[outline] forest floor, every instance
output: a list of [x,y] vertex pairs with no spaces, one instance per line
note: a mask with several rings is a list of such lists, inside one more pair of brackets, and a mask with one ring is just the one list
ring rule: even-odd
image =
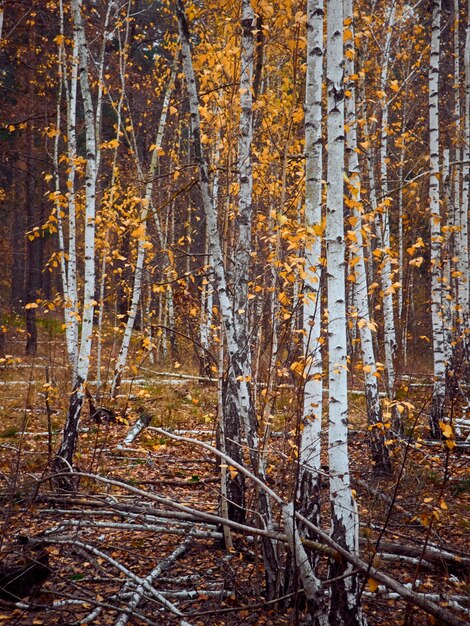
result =
[[[67,397],[67,372],[61,347],[47,347],[56,352],[33,359],[9,357],[0,364],[0,496],[2,500],[0,576],[11,567],[34,562],[36,552],[18,543],[18,536],[41,537],[47,551],[51,573],[37,594],[16,604],[0,599],[0,624],[120,624],[139,584],[144,585],[129,624],[179,624],[174,608],[191,625],[286,625],[302,623],[302,595],[295,579],[287,589],[284,602],[266,603],[262,595],[263,581],[260,545],[255,538],[233,532],[234,549],[225,551],[218,524],[195,522],[191,514],[175,519],[169,502],[217,515],[220,489],[216,457],[197,443],[177,440],[151,429],[157,427],[214,444],[218,394],[215,385],[177,377],[182,368],[173,368],[171,376],[155,376],[156,365],[134,372],[135,382],[123,384],[119,401],[111,406],[119,421],[100,425],[91,421],[85,404],[75,470],[115,480],[118,484],[103,483],[93,477],[81,477],[76,494],[60,494],[48,478],[53,456],[57,450]],[[470,450],[426,440],[427,428],[424,406],[430,389],[424,388],[406,396],[417,408],[412,419],[404,407],[405,435],[400,443],[392,446],[393,476],[379,478],[372,473],[363,397],[351,393],[350,438],[351,470],[361,524],[361,554],[382,570],[423,593],[438,595],[437,601],[447,607],[451,597],[470,615]],[[286,498],[292,496],[296,476],[295,391],[286,386],[277,398],[272,427],[274,434],[265,450],[271,488]],[[425,613],[384,592],[373,580],[364,580],[362,602],[370,625],[385,625],[438,623]],[[144,430],[130,446],[122,446],[124,437],[143,409],[151,418],[151,427]],[[423,553],[423,544],[445,555],[434,560]],[[324,505],[327,512],[328,488],[326,477]],[[274,526],[283,528],[278,510]],[[249,509],[257,493],[249,491]],[[326,558],[322,557],[320,568],[326,568]]]

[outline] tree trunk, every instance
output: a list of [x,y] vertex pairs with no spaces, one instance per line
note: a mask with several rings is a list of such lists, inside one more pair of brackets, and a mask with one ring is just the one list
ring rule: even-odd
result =
[[110,397],[114,398],[119,387],[122,374],[126,363],[142,289],[142,278],[144,270],[144,265],[147,237],[146,237],[149,208],[152,200],[153,184],[158,163],[158,155],[163,139],[170,100],[173,89],[173,80],[171,80],[165,93],[161,115],[156,135],[155,144],[145,186],[145,194],[141,202],[141,208],[139,222],[139,235],[136,266],[134,276],[134,282],[131,303],[121,347],[115,368]]
[[[344,132],[343,11],[342,0],[328,0],[327,23],[328,155],[327,180],[327,208],[326,221],[328,310],[329,388],[329,450],[331,522],[331,536],[339,544],[354,554],[358,553],[357,536],[357,508],[353,499],[350,484],[348,446],[347,346],[346,327],[344,215],[343,206],[344,149]],[[344,562],[330,561],[329,578],[334,579],[331,585],[331,599],[328,621],[336,626],[347,625],[361,625],[365,623],[360,609],[357,585],[357,576],[352,574],[352,566]]]
[[[379,398],[376,361],[372,335],[372,330],[374,326],[371,322],[368,294],[368,283],[364,257],[362,212],[360,170],[358,154],[356,123],[357,118],[355,86],[352,81],[347,85],[350,94],[346,101],[347,145],[349,187],[350,197],[347,202],[353,218],[353,241],[350,248],[353,265],[352,272],[355,280],[354,299],[356,305],[363,360],[363,368],[365,380],[365,393],[368,422],[370,429],[370,444],[375,471],[379,473],[390,473],[391,469],[390,456],[385,444],[382,411]],[[354,31],[353,4],[352,0],[344,0],[345,19],[350,23],[348,27],[352,34],[345,42],[346,51],[345,60],[346,81],[355,74],[354,51]]]
[[432,326],[433,331],[434,383],[430,421],[431,437],[440,438],[440,431],[439,422],[444,418],[445,386],[445,365],[444,332],[442,313],[442,283],[441,232],[440,195],[439,179],[440,175],[439,161],[439,115],[438,106],[439,84],[440,38],[441,10],[441,0],[434,0],[433,5],[431,54],[428,79],[429,83],[429,124],[430,170],[429,196],[430,208],[431,256],[431,304]]
[[[323,234],[322,219],[322,148],[322,110],[323,48],[324,0],[309,0],[307,6],[307,67],[305,109],[305,143],[306,165],[305,210],[306,239],[305,246],[305,273],[303,309],[305,367],[307,375],[304,389],[304,393],[298,486],[299,512],[318,526],[320,525],[321,476],[318,471],[320,467],[322,406],[322,387],[321,312],[322,238]],[[303,533],[308,533],[308,529],[302,529]]]
[[393,293],[393,273],[391,261],[390,220],[389,212],[388,165],[388,153],[389,115],[387,95],[388,67],[390,59],[391,36],[394,30],[395,16],[395,4],[392,4],[390,11],[387,34],[382,62],[381,83],[381,90],[382,94],[381,103],[382,117],[380,139],[380,165],[383,212],[381,216],[376,213],[377,234],[384,254],[381,271],[382,288],[384,293],[383,300],[384,330],[384,337],[387,389],[390,401],[395,398],[395,389],[396,377],[395,366],[397,345],[394,316]]
[[[80,83],[84,108],[86,139],[85,205],[84,248],[84,277],[82,327],[77,367],[62,441],[57,457],[55,466],[58,471],[63,471],[69,469],[74,455],[78,434],[79,420],[85,394],[85,387],[89,371],[93,326],[95,278],[95,217],[97,166],[96,132],[94,111],[88,73],[88,53],[84,25],[81,13],[81,0],[72,0],[72,10],[74,29],[77,37],[78,49]],[[60,486],[68,489],[73,488],[73,483],[70,478],[63,477],[59,482]]]
[[[188,27],[182,0],[178,0],[178,15],[183,67],[187,85],[195,157],[199,171],[199,182],[204,208],[214,272],[214,281],[225,331],[229,365],[224,420],[227,453],[238,463],[243,464],[241,442],[241,424],[243,424],[252,466],[260,478],[264,478],[264,469],[260,458],[256,416],[249,384],[251,377],[250,351],[241,310],[235,309],[228,293],[225,268],[215,208],[211,197],[207,162],[201,144],[201,128],[198,104],[198,94],[192,62]],[[266,580],[266,594],[269,599],[276,593],[279,571],[274,542],[266,539],[262,543]],[[227,486],[227,498],[233,502],[228,514],[243,519],[245,515],[244,486],[240,473],[232,472],[232,477]],[[251,217],[244,213],[251,210],[251,201],[240,190],[241,202],[247,202],[246,206],[240,208],[240,231],[239,240],[243,248],[241,255],[249,261],[251,234]],[[254,15],[249,0],[243,0],[242,11],[242,58],[249,62],[249,45],[245,38],[253,35],[248,24],[253,24]],[[248,149],[240,160],[242,176],[251,178],[251,160],[248,155],[251,148],[251,125],[245,126],[241,120],[241,133],[249,132],[245,139]],[[272,528],[270,504],[265,492],[260,492],[258,498],[259,512],[266,528]],[[242,90],[242,119],[249,109]],[[245,79],[242,70],[242,80],[251,80],[251,71]],[[250,170],[246,170],[245,156],[249,161]],[[246,190],[252,181],[243,180]]]

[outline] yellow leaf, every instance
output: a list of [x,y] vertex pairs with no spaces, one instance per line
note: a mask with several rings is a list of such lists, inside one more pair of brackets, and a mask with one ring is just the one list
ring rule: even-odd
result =
[[418,257],[409,261],[409,265],[411,266],[420,267],[422,264],[424,260],[424,258],[420,256],[421,257]]
[[369,577],[368,580],[368,587],[369,591],[373,593],[377,590],[379,586],[378,581],[371,577]]
[[34,302],[33,302],[25,305],[25,310],[33,309],[38,308],[38,304]]
[[440,421],[439,424],[443,436],[447,438],[451,438],[453,435],[453,429],[451,425],[447,423]]

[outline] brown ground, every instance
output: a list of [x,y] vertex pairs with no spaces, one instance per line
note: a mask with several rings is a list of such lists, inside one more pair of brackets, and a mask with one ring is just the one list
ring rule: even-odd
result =
[[[29,607],[19,608],[5,601],[0,604],[0,624],[79,624],[102,602],[102,612],[91,624],[115,624],[118,612],[111,607],[128,603],[112,597],[122,591],[126,576],[108,561],[80,546],[79,542],[100,550],[135,574],[143,577],[184,541],[191,526],[179,526],[173,519],[165,524],[123,514],[113,506],[152,506],[149,498],[82,478],[74,501],[60,500],[47,477],[50,469],[49,457],[58,449],[60,428],[66,399],[66,370],[59,367],[64,359],[59,349],[34,363],[23,360],[21,368],[12,358],[0,364],[0,419],[0,470],[2,503],[0,568],[25,562],[31,548],[17,544],[18,535],[36,537],[48,532],[51,575]],[[426,433],[426,417],[420,416],[414,429],[407,417],[405,434],[411,436],[411,445],[401,444],[393,449],[394,476],[378,480],[371,471],[362,398],[353,395],[351,399],[351,464],[362,526],[361,534],[371,542],[363,547],[363,556],[374,552],[375,540],[389,516],[381,541],[416,546],[428,541],[450,550],[470,554],[469,536],[470,482],[468,453],[442,444],[430,445],[417,439]],[[259,544],[235,534],[235,549],[227,554],[218,538],[194,538],[188,551],[153,582],[156,589],[163,591],[196,591],[196,599],[169,598],[193,625],[294,624],[303,617],[301,596],[294,609],[292,599],[284,606],[263,604],[263,581]],[[198,446],[173,441],[147,430],[132,445],[132,450],[120,451],[116,447],[129,429],[124,422],[98,426],[90,422],[86,405],[82,425],[88,429],[82,433],[75,464],[82,472],[97,473],[201,510],[217,512],[219,488],[215,458]],[[215,389],[190,381],[170,385],[155,377],[130,391],[136,398],[123,397],[111,408],[120,415],[125,408],[130,425],[136,420],[138,405],[152,414],[152,426],[206,430],[197,437],[212,442],[216,408]],[[273,438],[268,454],[271,487],[288,497],[293,487],[295,470],[295,445],[289,433],[295,422],[295,393],[286,388],[277,401],[275,430],[284,430],[286,435]],[[470,576],[466,569],[431,568],[376,559],[374,563],[404,583],[420,580],[419,591],[463,596],[470,594]],[[362,601],[370,624],[384,625],[436,623],[412,606],[407,617],[404,602],[371,596],[368,584]],[[178,620],[153,599],[144,599],[137,610],[153,624],[178,624]],[[91,522],[151,524],[162,526],[148,530],[91,527]],[[419,407],[427,400],[422,390],[410,399]],[[50,532],[66,520],[81,524]],[[52,438],[49,442],[46,400],[49,406]],[[47,363],[50,388],[44,387]],[[390,500],[397,492],[390,516]],[[132,625],[146,622],[132,617]],[[129,386],[123,385],[123,394],[129,393]],[[179,528],[181,534],[167,532]],[[327,501],[327,483],[323,492]]]

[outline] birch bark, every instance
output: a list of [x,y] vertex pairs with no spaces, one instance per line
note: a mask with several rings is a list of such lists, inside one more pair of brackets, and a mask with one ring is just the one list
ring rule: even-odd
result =
[[[73,34],[73,41],[70,83],[67,74],[67,62],[64,31],[64,16],[63,1],[59,5],[59,21],[60,35],[58,47],[59,71],[60,81],[57,108],[57,132],[54,143],[54,152],[53,156],[55,179],[55,188],[61,275],[64,299],[64,311],[66,342],[69,361],[75,377],[76,372],[79,346],[79,315],[77,305],[77,283],[75,191],[74,185],[76,166],[76,112],[78,73],[78,52],[76,30]],[[64,90],[66,96],[67,154],[68,158],[67,179],[67,200],[68,216],[67,223],[68,227],[67,248],[65,244],[63,209],[59,200],[60,196],[60,179],[59,156],[61,104],[62,95]]]
[[442,314],[442,265],[441,252],[442,246],[439,177],[440,173],[439,162],[439,113],[438,109],[441,9],[441,0],[434,0],[433,5],[432,26],[431,53],[428,77],[429,85],[429,99],[428,103],[429,115],[430,174],[429,193],[431,248],[431,308],[433,339],[433,363],[434,383],[430,421],[431,435],[434,439],[440,437],[439,421],[443,420],[445,395],[445,369],[444,330]]
[[[207,161],[202,149],[197,87],[193,69],[188,26],[184,10],[183,0],[178,0],[177,6],[182,54],[182,63],[187,85],[194,150],[199,172],[199,183],[205,214],[214,272],[214,282],[217,293],[224,326],[229,361],[228,384],[225,400],[224,413],[226,440],[226,451],[233,450],[230,456],[242,465],[240,422],[244,427],[252,465],[262,480],[266,476],[258,452],[259,444],[256,419],[247,372],[251,371],[250,364],[243,361],[249,354],[248,345],[240,342],[237,330],[241,324],[241,319],[234,320],[239,310],[234,309],[228,293],[225,268],[215,208],[211,197]],[[266,593],[268,598],[273,597],[276,591],[279,573],[274,543],[270,540],[263,542],[263,556],[266,579]],[[238,520],[245,517],[245,496],[244,481],[240,472],[229,481],[227,495],[231,502],[228,513]],[[242,8],[242,70],[248,66],[249,45],[243,38],[251,36],[254,14],[249,0],[243,0]],[[262,521],[266,528],[272,528],[270,504],[266,495],[262,491],[257,498]],[[242,231],[247,237],[248,223],[242,223]],[[248,53],[243,51],[248,45]],[[242,235],[242,242],[247,245]]]
[[[65,334],[67,351],[70,365],[74,371],[76,364],[76,350],[77,346],[74,340],[73,332],[76,321],[71,314],[69,295],[68,263],[65,246],[65,241],[63,223],[63,208],[60,201],[60,180],[59,151],[61,120],[61,112],[63,92],[63,82],[62,78],[66,75],[66,65],[65,52],[63,41],[58,46],[59,84],[56,112],[56,134],[54,139],[53,158],[55,185],[55,208],[57,220],[57,224],[60,260],[59,260],[64,302]],[[60,28],[61,34],[63,37],[63,18],[62,1],[60,4]]]
[[346,21],[351,35],[345,42],[345,62],[346,82],[349,94],[345,101],[346,122],[348,130],[346,137],[346,147],[350,197],[348,201],[353,219],[353,230],[355,242],[350,248],[354,259],[354,299],[358,316],[358,323],[363,359],[363,368],[365,380],[365,392],[368,422],[370,427],[370,443],[375,472],[389,473],[391,469],[389,452],[385,444],[382,414],[379,396],[376,361],[372,335],[372,327],[368,295],[368,284],[364,256],[361,192],[360,167],[358,156],[356,121],[357,117],[355,84],[350,78],[355,74],[354,51],[354,33],[353,0],[343,0]]
[[136,265],[134,276],[134,282],[131,303],[121,347],[115,368],[111,390],[111,397],[115,397],[120,384],[121,377],[126,363],[142,289],[142,279],[145,259],[147,222],[149,207],[152,201],[153,183],[158,162],[158,153],[162,143],[173,85],[171,80],[166,90],[161,114],[155,140],[155,147],[153,151],[146,182],[144,197],[141,202],[139,234]]
[[93,325],[95,275],[95,214],[97,170],[96,165],[96,132],[94,110],[88,72],[88,54],[85,30],[81,10],[82,0],[72,0],[72,11],[74,30],[76,34],[78,49],[80,84],[84,108],[86,143],[85,205],[84,250],[84,276],[82,326],[77,367],[73,383],[73,391],[71,395],[68,412],[61,445],[58,454],[56,468],[62,470],[71,465],[78,435],[78,427],[81,410],[85,394],[85,386],[89,370]]
[[[353,554],[358,552],[357,537],[357,509],[353,500],[350,484],[348,446],[347,346],[346,327],[344,216],[343,207],[344,145],[344,102],[343,7],[342,0],[327,0],[327,68],[328,114],[327,128],[328,144],[326,229],[328,290],[329,408],[329,449],[331,524],[331,535],[334,540]],[[358,601],[357,586],[357,577],[353,575],[351,566],[343,562],[331,561],[328,578],[333,579],[331,586],[331,596],[335,600],[330,603],[329,622],[338,626],[365,623]]]
[[388,161],[387,157],[388,149],[389,117],[388,102],[386,92],[391,49],[391,41],[395,20],[395,4],[393,4],[390,11],[386,41],[383,55],[381,77],[381,90],[382,94],[381,103],[382,116],[380,140],[380,166],[382,195],[384,206],[382,215],[377,217],[378,230],[381,235],[381,244],[384,254],[381,273],[382,288],[384,293],[383,300],[385,358],[387,377],[387,387],[389,398],[393,400],[395,393],[395,361],[397,346],[394,316],[392,278],[393,274],[391,265],[389,204],[388,193]]
[[463,331],[464,353],[466,361],[467,373],[470,374],[470,339],[467,331],[465,335],[465,330],[469,328],[470,320],[470,272],[468,238],[468,222],[470,202],[470,2],[468,2],[466,32],[466,39],[464,56],[465,90],[464,146],[462,151],[463,157],[462,182],[462,195],[460,207],[458,213],[458,231],[456,239],[458,247],[457,254],[457,268],[460,274],[459,283],[459,303],[462,308],[460,316],[461,320],[460,325]]
[[78,82],[78,44],[76,30],[74,30],[74,39],[72,57],[72,64],[70,84],[65,76],[65,89],[67,96],[67,119],[68,153],[67,195],[68,205],[68,261],[67,265],[68,297],[68,303],[71,331],[71,347],[70,351],[74,369],[77,367],[79,344],[79,318],[77,284],[76,224],[76,204],[75,183],[77,150],[76,129],[76,117]]
[[308,238],[305,245],[305,267],[303,321],[305,363],[307,376],[304,389],[303,424],[299,455],[300,465],[298,490],[299,510],[303,516],[311,520],[315,525],[319,525],[321,485],[320,469],[322,401],[322,387],[321,323],[322,225],[322,171],[323,167],[322,150],[322,88],[324,49],[323,38],[324,14],[324,0],[307,0],[307,66],[305,108],[305,145],[306,167],[305,210],[305,223]]

